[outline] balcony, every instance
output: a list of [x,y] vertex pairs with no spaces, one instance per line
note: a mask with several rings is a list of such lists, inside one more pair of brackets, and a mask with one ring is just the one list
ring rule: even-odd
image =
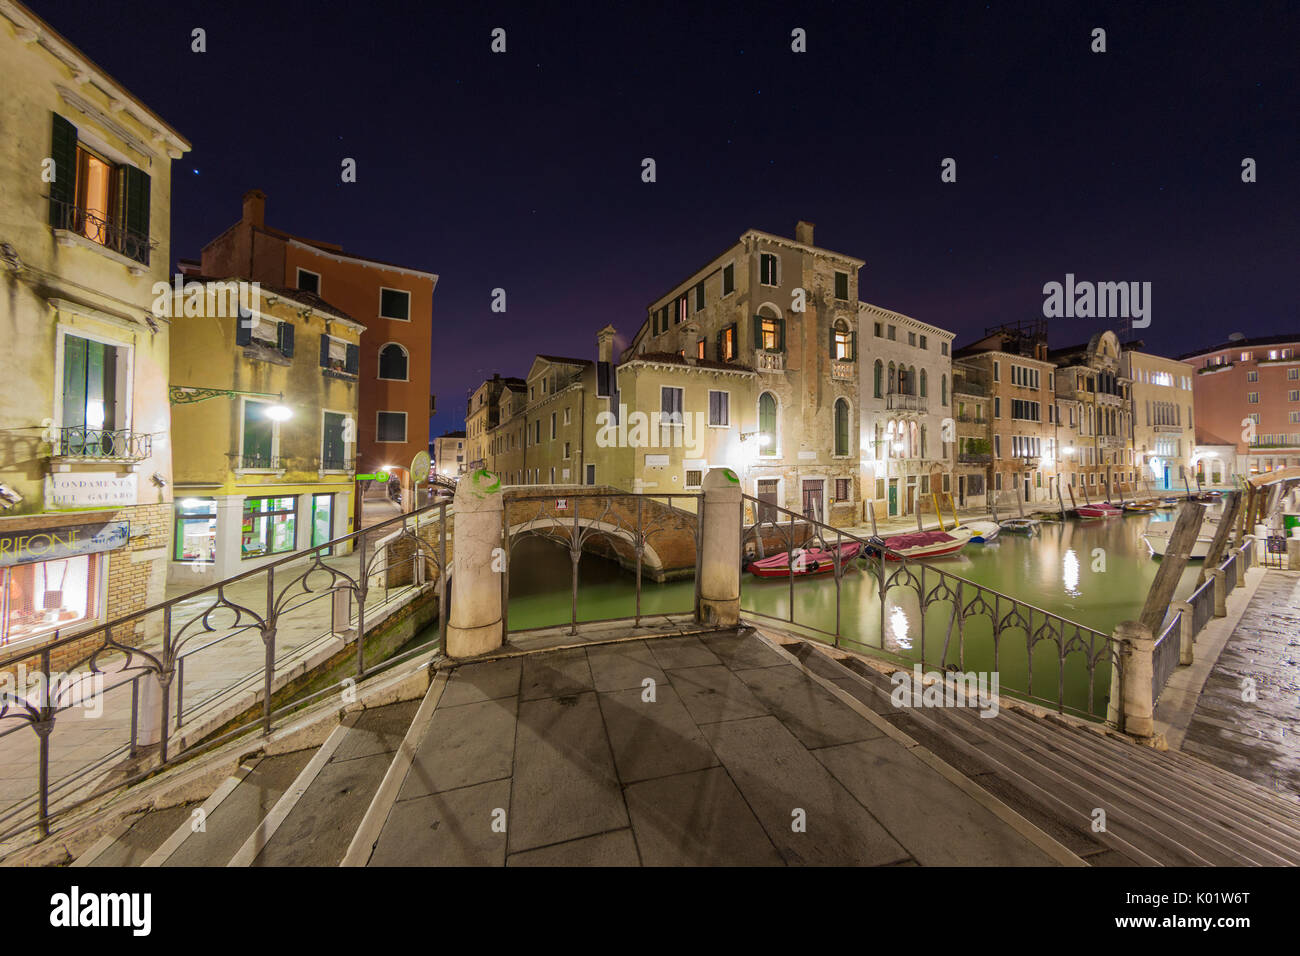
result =
[[967,379],[955,379],[953,386],[953,390],[954,394],[963,394],[983,397],[987,397],[989,393],[987,385],[984,383]]
[[236,454],[230,454],[233,469],[237,471],[279,471],[284,470],[285,466],[280,456],[266,456],[255,454],[244,455]]
[[[148,266],[153,244],[148,236],[129,230],[120,223],[96,214],[74,204],[51,199],[50,203],[52,220],[51,224],[55,230],[87,240],[143,265]],[[71,244],[74,240],[69,239],[66,244]]]
[[958,423],[965,424],[985,425],[989,422],[987,417],[968,415],[959,415],[955,417]]
[[831,366],[831,379],[837,381],[842,381],[851,382],[856,380],[856,366],[854,362],[832,361]]
[[1126,437],[1114,435],[1101,435],[1097,437],[1097,442],[1099,447],[1109,449],[1121,449],[1126,447],[1127,441]]
[[148,433],[137,433],[127,429],[111,430],[88,428],[84,426],[70,426],[59,429],[56,444],[51,457],[64,460],[115,462],[138,462],[150,457],[152,450],[152,435]]
[[785,354],[781,352],[772,352],[761,349],[755,349],[754,368],[759,371],[774,372],[785,372],[784,364]]
[[992,453],[986,453],[962,452],[957,454],[957,462],[964,464],[989,464],[992,460]]
[[928,409],[928,398],[920,396],[902,393],[888,392],[885,397],[887,410],[908,411],[926,413]]

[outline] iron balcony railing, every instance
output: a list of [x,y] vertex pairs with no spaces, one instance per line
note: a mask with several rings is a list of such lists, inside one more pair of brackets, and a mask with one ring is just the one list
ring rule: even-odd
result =
[[989,393],[987,385],[977,381],[957,379],[954,383],[953,390],[955,394],[963,394],[983,397],[987,397]]
[[928,397],[898,392],[886,392],[886,409],[891,410],[913,411],[923,413],[928,410]]
[[[745,606],[745,591],[742,587],[742,614],[763,617],[832,638],[835,645],[943,671],[965,670],[968,648],[986,656],[991,649],[993,672],[999,675],[1001,692],[1096,721],[1111,713],[1118,729],[1124,730],[1123,701],[1123,664],[1126,642],[975,582],[891,550],[880,537],[863,538],[744,494],[741,502],[742,554],[751,540],[760,559],[769,541],[775,553],[785,552],[791,573],[795,567],[794,549],[816,547],[830,553],[835,587],[833,628],[821,627],[807,618],[826,612],[823,599],[795,602],[795,574],[789,573],[787,614],[780,618]],[[845,633],[842,578],[849,567],[861,564],[873,579],[877,618],[873,623],[874,633]],[[892,616],[901,613],[905,604],[917,612],[905,645],[895,639],[896,649],[891,649],[886,638]],[[1086,678],[1086,691],[1077,703],[1067,702],[1067,673],[1076,681]],[[745,508],[757,515],[778,512],[779,519],[746,522]],[[1046,680],[1050,689],[1043,693],[1042,657],[1052,661]],[[849,561],[842,558],[844,546],[857,543],[856,553]],[[861,612],[864,605],[850,606],[850,611]],[[1051,651],[1034,653],[1041,645]]]
[[122,223],[90,211],[73,203],[50,199],[54,228],[74,233],[144,265],[149,264],[151,250],[154,245],[149,236],[126,228]]
[[[0,655],[0,674],[22,674],[33,690],[10,682],[0,684],[0,757],[13,777],[27,765],[33,786],[26,796],[0,807],[0,841],[35,827],[43,838],[54,820],[96,799],[96,790],[133,784],[188,755],[258,728],[267,735],[282,719],[373,674],[444,644],[448,606],[446,557],[451,505],[444,500],[73,634],[57,633],[40,647],[13,648]],[[436,583],[439,599],[437,637],[380,662],[366,660],[367,620],[400,608]],[[347,662],[355,643],[355,666],[344,680],[294,698],[292,681],[313,658]],[[74,711],[98,705],[93,741],[84,734],[86,719]],[[153,723],[158,739],[147,746],[141,743],[141,716]],[[80,663],[55,671],[53,662],[75,653]],[[19,736],[25,727],[35,733],[35,748]],[[188,690],[187,677],[203,691]],[[145,695],[150,681],[157,692]]]
[[279,470],[285,467],[283,458],[277,455],[270,456],[257,454],[249,455],[231,453],[232,468],[244,470]]
[[152,454],[152,434],[134,432],[128,429],[100,429],[81,426],[66,426],[59,429],[56,446],[53,451],[53,457],[73,459],[90,459],[108,461],[142,461]]
[[986,464],[992,462],[992,454],[987,452],[981,453],[962,452],[958,454],[957,459],[959,463],[976,464]]
[[979,416],[959,414],[956,419],[957,423],[968,424],[977,424],[982,425],[988,423],[988,418]]

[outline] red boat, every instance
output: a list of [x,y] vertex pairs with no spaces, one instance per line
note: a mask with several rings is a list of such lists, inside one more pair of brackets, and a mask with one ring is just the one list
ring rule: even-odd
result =
[[1096,519],[1101,518],[1108,518],[1122,515],[1123,511],[1118,507],[1109,503],[1102,502],[1094,504],[1087,504],[1077,507],[1077,513],[1082,518]]
[[[798,577],[830,573],[834,572],[835,549],[808,548],[785,552],[751,562],[748,569],[756,576],[765,578],[790,577],[793,564],[793,576]],[[845,566],[859,554],[861,544],[855,541],[839,545],[840,560]]]
[[975,534],[971,529],[958,527],[947,531],[926,531],[892,536],[884,539],[884,543],[887,548],[886,559],[896,561],[905,558],[926,558],[952,554],[962,550]]

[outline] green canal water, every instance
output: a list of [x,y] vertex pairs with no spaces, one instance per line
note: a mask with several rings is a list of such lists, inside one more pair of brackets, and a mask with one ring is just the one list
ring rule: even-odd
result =
[[[933,603],[922,619],[915,587],[894,587],[886,595],[883,622],[876,578],[860,566],[847,570],[840,584],[838,634],[847,648],[875,649],[902,661],[920,661],[923,635],[926,666],[955,665],[964,671],[998,672],[1001,692],[1055,702],[1060,695],[1067,708],[1104,718],[1111,680],[1102,642],[1082,632],[1072,644],[1067,627],[1067,654],[1062,667],[1057,640],[1040,640],[1029,654],[1024,629],[1004,630],[995,653],[991,624],[987,613],[966,618],[961,642],[955,624],[945,657],[944,646],[953,607],[949,600]],[[1141,538],[1151,522],[1172,522],[1172,512],[1095,521],[1044,522],[1034,537],[1003,534],[992,544],[969,544],[959,555],[922,562],[930,569],[945,571],[1107,635],[1119,622],[1137,617],[1159,566]],[[567,551],[549,540],[529,537],[516,544],[511,563],[509,622],[511,631],[570,622],[570,563]],[[633,575],[596,555],[584,555],[579,567],[578,620],[589,621],[630,616],[636,611]],[[793,624],[834,635],[837,616],[835,581],[829,576],[794,581]],[[791,619],[790,581],[759,579],[747,573],[742,576],[742,611],[784,621]],[[642,584],[642,614],[689,612],[693,606],[694,581]],[[1201,562],[1192,562],[1183,575],[1175,596],[1181,600],[1190,594]],[[1046,615],[1021,609],[1022,619],[1036,631],[1044,624]],[[1100,655],[1090,692],[1086,654]],[[927,569],[925,583],[927,591],[940,580]],[[1001,617],[1013,609],[1005,599],[997,610]],[[918,576],[922,561],[908,564]],[[892,561],[885,566],[890,574],[900,566]],[[984,592],[991,609],[994,597]]]

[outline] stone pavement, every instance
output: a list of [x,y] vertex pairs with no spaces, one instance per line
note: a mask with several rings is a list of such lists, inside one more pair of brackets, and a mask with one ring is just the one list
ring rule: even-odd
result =
[[1268,569],[1205,682],[1182,744],[1182,750],[1276,791],[1300,796],[1300,572]]
[[563,649],[459,666],[451,675],[425,726],[412,728],[420,745],[391,806],[376,809],[385,821],[368,863],[375,865],[1047,865],[1061,861],[1030,840],[1044,837],[1019,819],[1016,826],[931,766],[749,631],[633,641]]

